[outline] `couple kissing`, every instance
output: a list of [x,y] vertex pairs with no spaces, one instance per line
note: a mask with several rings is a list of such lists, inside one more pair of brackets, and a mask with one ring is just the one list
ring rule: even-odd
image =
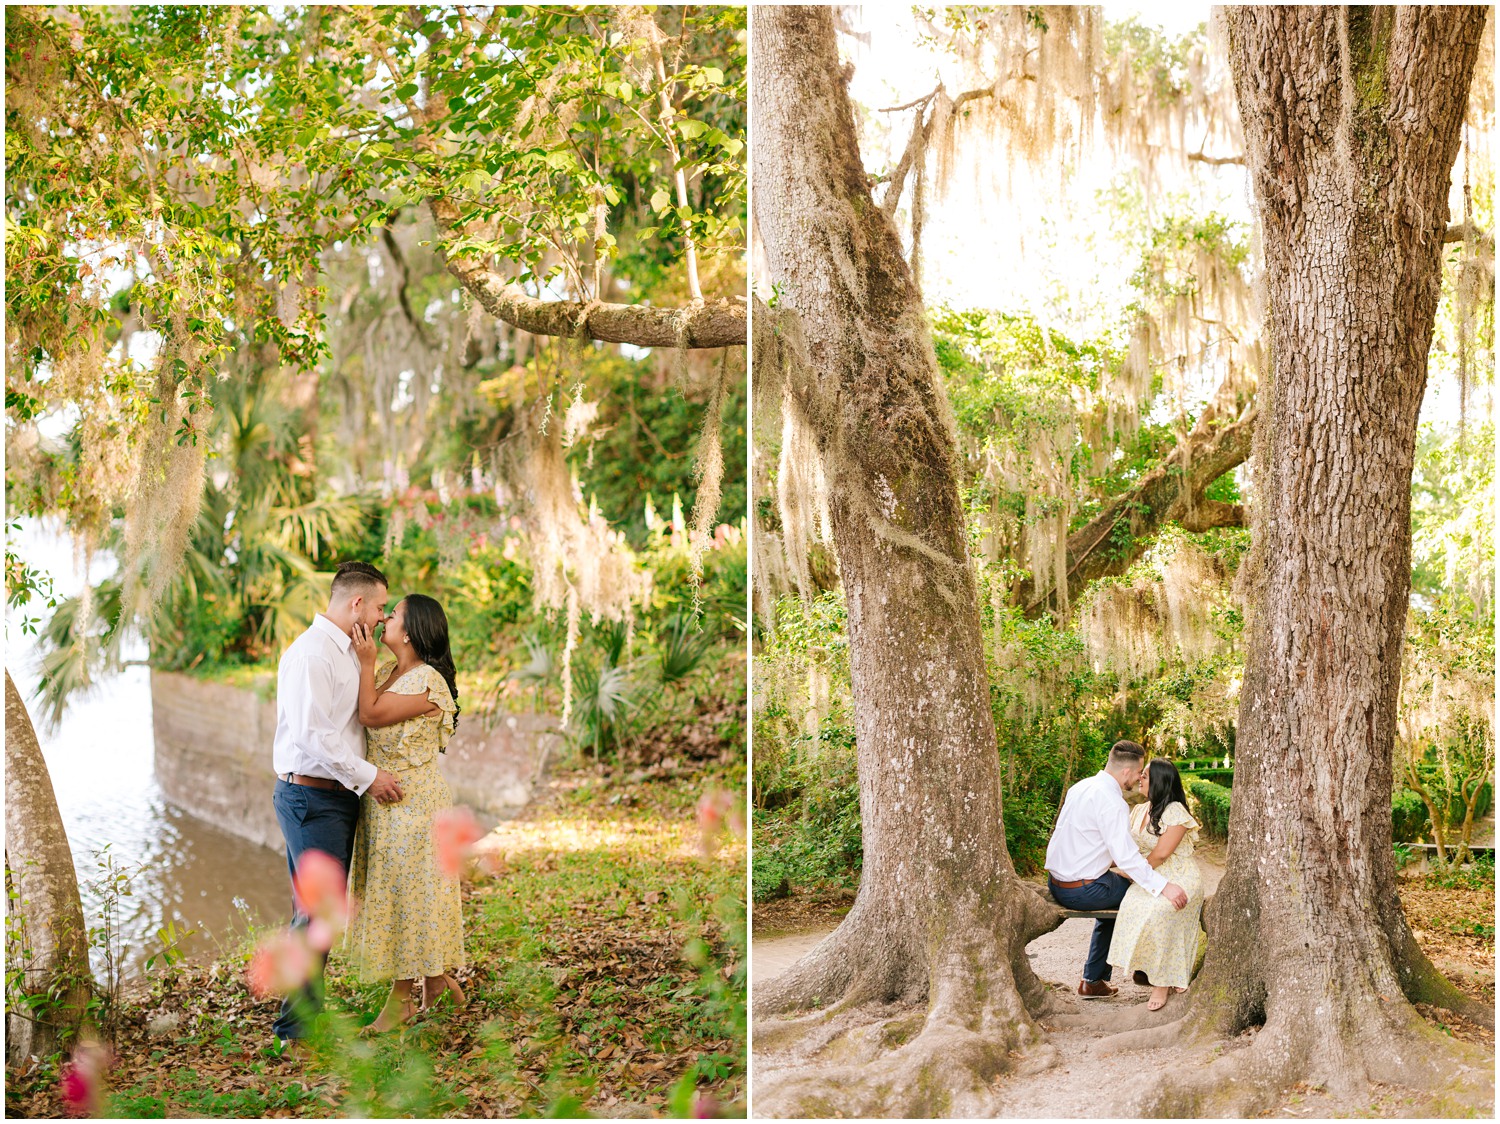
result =
[[[1159,1010],[1172,994],[1187,990],[1196,961],[1202,933],[1200,920],[1204,897],[1201,874],[1192,853],[1201,826],[1189,812],[1180,775],[1172,762],[1159,758],[1146,765],[1145,750],[1136,742],[1120,741],[1112,747],[1105,769],[1069,787],[1045,857],[1049,888],[1055,900],[1066,909],[1084,911],[1119,910],[1116,919],[1097,918],[1077,994],[1087,1000],[1112,997],[1119,990],[1109,983],[1114,966],[1132,975],[1134,982],[1151,988],[1147,1009]],[[1137,791],[1145,784],[1147,799],[1130,811],[1124,793]]]
[[[456,728],[458,693],[445,613],[436,599],[409,593],[387,613],[390,586],[382,571],[364,562],[345,562],[334,575],[327,607],[281,656],[277,677],[274,804],[294,882],[294,927],[310,924],[296,891],[297,867],[305,854],[315,850],[333,858],[347,874],[349,896],[357,905],[343,945],[362,981],[392,981],[391,993],[370,1031],[392,1030],[416,1015],[415,987],[421,981],[423,1010],[447,995],[456,1006],[465,999],[451,973],[465,965],[459,880],[439,868],[433,836],[434,817],[452,805],[451,792],[436,763]],[[305,1037],[321,1003],[321,966],[311,982],[285,999],[273,1029],[282,1045]],[[375,631],[383,626],[385,658],[381,659]]]

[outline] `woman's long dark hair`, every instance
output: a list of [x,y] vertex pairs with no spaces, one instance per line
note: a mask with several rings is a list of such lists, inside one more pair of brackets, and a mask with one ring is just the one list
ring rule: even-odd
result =
[[456,706],[459,693],[456,683],[456,668],[451,652],[446,614],[438,601],[426,595],[411,593],[404,597],[404,623],[408,638],[419,658],[437,671],[444,679],[455,702],[455,730],[459,711]]
[[1148,796],[1150,807],[1149,817],[1151,833],[1159,836],[1161,831],[1160,820],[1168,806],[1175,801],[1187,808],[1187,800],[1179,772],[1171,762],[1162,758],[1154,758],[1148,766],[1149,781]]

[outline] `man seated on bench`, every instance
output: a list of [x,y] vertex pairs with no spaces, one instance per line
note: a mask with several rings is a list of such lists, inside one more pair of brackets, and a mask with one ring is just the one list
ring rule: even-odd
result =
[[[1153,870],[1131,837],[1124,793],[1136,790],[1145,772],[1145,750],[1135,742],[1121,740],[1112,747],[1105,770],[1073,784],[1067,792],[1045,856],[1049,888],[1055,900],[1065,909],[1081,911],[1117,910],[1132,880],[1154,895],[1163,895],[1180,911],[1189,901],[1184,889]],[[1107,960],[1115,923],[1114,918],[1097,918],[1077,994],[1084,999],[1106,998],[1118,992],[1109,982],[1113,970]],[[1109,869],[1117,865],[1125,874]]]

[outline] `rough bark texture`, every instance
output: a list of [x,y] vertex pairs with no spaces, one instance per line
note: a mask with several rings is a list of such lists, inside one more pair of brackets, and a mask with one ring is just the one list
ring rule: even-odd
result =
[[[86,932],[71,852],[34,727],[20,695],[7,670],[5,681],[5,853],[8,887],[18,894],[9,907],[22,921],[17,943],[8,941],[7,956],[28,954],[23,989],[30,995],[52,994],[55,1001],[32,1013],[19,1008],[7,994],[6,1029],[6,1065],[14,1065],[33,1055],[46,1058],[75,1035],[81,1024],[90,990]],[[17,932],[13,921],[8,918],[8,935]]]
[[[1204,410],[1195,426],[1172,456],[1142,477],[1133,488],[1112,500],[1092,521],[1069,536],[1067,546],[1068,602],[1076,603],[1089,583],[1103,577],[1122,574],[1136,561],[1167,522],[1175,521],[1191,532],[1217,527],[1245,525],[1242,505],[1209,500],[1202,494],[1213,482],[1248,459],[1257,409],[1251,405],[1238,419],[1226,420],[1211,406]],[[1015,598],[1031,617],[1043,613],[1054,598],[1036,596],[1032,580],[1022,582]],[[1128,535],[1128,545],[1123,551],[1118,544],[1120,534]]]
[[1486,9],[1268,7],[1227,9],[1228,40],[1264,243],[1272,377],[1261,385],[1256,444],[1249,632],[1228,865],[1207,924],[1214,937],[1192,1007],[1176,1033],[1229,1036],[1259,1026],[1252,1043],[1209,1066],[1178,1074],[1170,1089],[1135,1106],[1150,1115],[1255,1114],[1300,1079],[1355,1097],[1376,1081],[1431,1092],[1437,1099],[1417,1115],[1465,1114],[1494,1101],[1489,1060],[1429,1027],[1405,997],[1456,1006],[1462,1002],[1420,953],[1402,915],[1394,876],[1389,798],[1401,648],[1409,592],[1411,471],[1440,279],[1449,182]]
[[999,771],[975,584],[967,555],[954,426],[938,374],[924,309],[891,221],[871,199],[837,52],[832,10],[818,7],[760,7],[752,13],[755,216],[781,303],[774,326],[757,323],[756,363],[779,366],[797,422],[811,427],[827,475],[833,535],[847,602],[864,854],[860,893],[844,924],[805,959],[755,995],[758,1016],[813,1009],[797,1019],[764,1019],[755,1027],[758,1044],[791,1044],[841,1065],[820,1066],[815,1077],[762,1078],[754,1091],[759,1115],[966,1115],[985,1111],[988,1083],[1040,1035],[1026,1007],[1043,993],[1024,956],[1026,942],[1060,923],[1061,915],[1016,879],[1005,845]]

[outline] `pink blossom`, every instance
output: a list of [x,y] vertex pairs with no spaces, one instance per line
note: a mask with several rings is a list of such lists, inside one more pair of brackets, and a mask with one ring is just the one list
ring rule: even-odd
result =
[[314,972],[316,958],[308,934],[301,930],[288,930],[284,929],[264,936],[253,954],[246,972],[247,984],[252,994],[258,999],[287,994],[305,985]]
[[75,1064],[70,1062],[64,1068],[61,1079],[61,1096],[67,1112],[71,1116],[92,1116],[97,1114],[99,1097],[96,1078]]
[[294,894],[301,910],[308,917],[324,921],[336,935],[346,929],[352,917],[352,910],[347,887],[347,876],[342,864],[332,856],[317,850],[307,850],[298,858],[294,880]]
[[732,793],[717,789],[711,789],[703,794],[697,805],[697,817],[701,835],[700,846],[704,855],[712,855],[716,844],[716,836],[726,824],[738,835],[743,833],[743,801],[737,799]]
[[432,832],[438,866],[445,876],[455,878],[459,876],[467,859],[473,852],[473,846],[483,835],[471,810],[466,807],[458,806],[442,810],[434,816]]
[[60,1080],[60,1092],[67,1114],[71,1116],[97,1116],[101,1114],[104,1089],[104,1074],[112,1060],[107,1048],[95,1042],[83,1042],[76,1047],[70,1060],[64,1066]]
[[317,951],[326,952],[331,949],[335,936],[332,926],[320,918],[313,918],[307,928],[307,939],[310,946]]
[[692,1108],[692,1117],[698,1119],[718,1118],[720,1114],[720,1106],[718,1100],[710,1093],[700,1092],[695,1095]]

